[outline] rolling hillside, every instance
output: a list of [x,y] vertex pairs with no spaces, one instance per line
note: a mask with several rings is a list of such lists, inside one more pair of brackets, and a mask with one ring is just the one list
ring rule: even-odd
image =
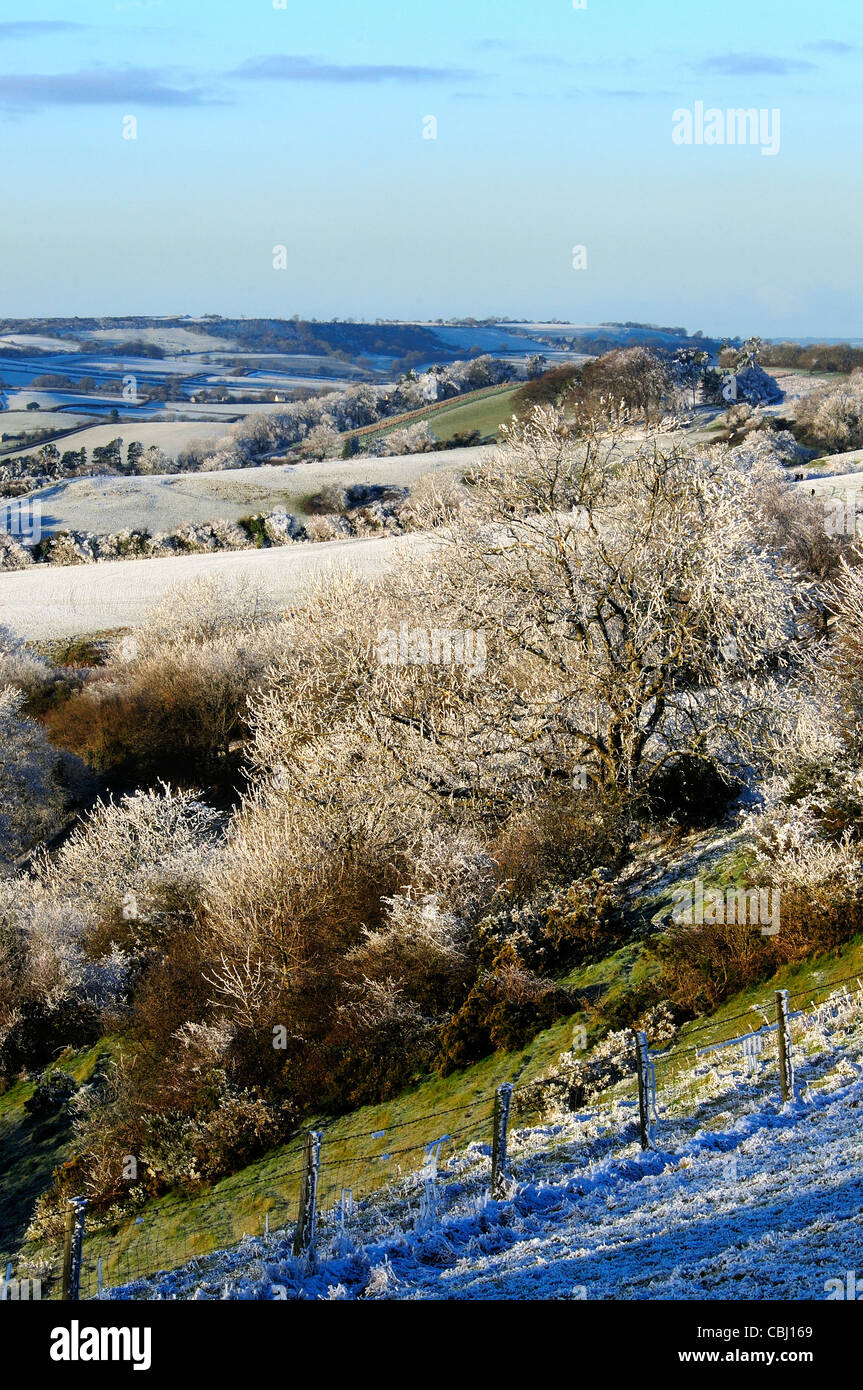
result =
[[[729,1280],[746,1280],[746,1297],[823,1297],[809,1288],[818,1258],[828,1271],[850,1263],[845,1207],[863,1194],[863,1151],[848,1138],[848,1108],[863,1102],[855,1058],[863,1058],[863,1015],[858,977],[863,973],[863,935],[837,953],[794,967],[730,999],[710,1016],[682,1027],[670,1046],[657,1044],[657,1120],[652,1151],[643,1156],[637,1142],[637,1104],[631,1072],[573,1113],[547,1103],[534,1084],[555,1073],[584,1027],[590,1047],[596,1042],[596,1003],[607,1007],[639,981],[646,964],[637,924],[661,921],[671,899],[668,873],[710,871],[714,882],[734,881],[740,864],[732,838],[695,839],[679,860],[651,866],[650,886],[632,901],[633,939],[620,951],[567,977],[566,984],[584,999],[584,1008],[513,1053],[498,1052],[461,1072],[424,1078],[390,1101],[338,1117],[314,1116],[306,1122],[324,1132],[319,1196],[326,1263],[309,1278],[289,1264],[283,1232],[293,1230],[299,1198],[301,1135],[229,1177],[187,1193],[174,1191],[87,1236],[83,1275],[85,1296],[95,1293],[99,1258],[106,1284],[131,1285],[132,1296],[211,1296],[216,1285],[230,1297],[282,1297],[271,1288],[284,1279],[299,1297],[317,1297],[342,1282],[349,1297],[729,1297]],[[768,1037],[755,1072],[737,1048],[698,1059],[694,1051],[761,1027],[777,988],[788,988],[796,1011],[795,1056],[801,1105],[781,1109],[775,1048]],[[6,1242],[21,1230],[20,1209],[47,1180],[50,1148],[43,1150],[34,1176],[23,1140],[29,1125],[20,1108],[33,1086],[29,1082],[0,1104],[0,1129],[19,1206],[6,1212]],[[504,1081],[515,1085],[511,1151],[517,1185],[505,1204],[487,1201],[494,1092]],[[790,1229],[812,1210],[817,1199],[834,1222],[801,1236],[792,1278],[767,1247],[770,1224]],[[827,1026],[817,1011],[833,995],[850,989],[840,1023]],[[44,1246],[25,1249],[22,1256],[56,1265],[56,1250]],[[83,1080],[95,1064],[96,1051],[75,1059],[72,1069]],[[430,1154],[441,1173],[429,1208]],[[683,1234],[690,1270],[682,1275],[676,1257]],[[643,1269],[631,1254],[646,1241],[650,1249]],[[62,1158],[66,1135],[56,1127],[53,1153]],[[185,1274],[150,1277],[203,1259]],[[345,1217],[352,1233],[350,1259],[344,1254]],[[743,1208],[735,1223],[708,1219]],[[786,1192],[781,1175],[790,1169],[798,1176]],[[396,1273],[370,1277],[376,1261]],[[589,1284],[586,1296],[565,1292],[575,1284]],[[623,1270],[632,1286],[612,1291]],[[739,1165],[728,1178],[726,1154]],[[429,1240],[439,1258],[426,1258]],[[715,1288],[707,1276],[723,1271]]]

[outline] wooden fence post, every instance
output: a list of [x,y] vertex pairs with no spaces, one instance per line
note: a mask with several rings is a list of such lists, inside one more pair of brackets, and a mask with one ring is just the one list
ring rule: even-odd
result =
[[508,1082],[498,1087],[495,1095],[493,1129],[491,1196],[497,1200],[505,1195],[507,1158],[507,1134],[513,1086]]
[[782,1101],[786,1103],[795,1099],[792,1042],[788,1010],[789,998],[788,990],[776,990],[777,1027],[781,1091]]
[[318,1179],[322,1136],[321,1132],[310,1130],[306,1134],[304,1149],[298,1218],[293,1247],[294,1257],[303,1256],[310,1260],[314,1258]]
[[61,1300],[66,1301],[79,1301],[84,1228],[84,1213],[87,1202],[85,1198],[77,1197],[69,1199],[67,1206],[65,1232]]
[[640,1139],[642,1150],[646,1150],[650,1147],[649,1124],[649,1069],[648,1042],[646,1033],[638,1031],[635,1034],[635,1058],[638,1083]]

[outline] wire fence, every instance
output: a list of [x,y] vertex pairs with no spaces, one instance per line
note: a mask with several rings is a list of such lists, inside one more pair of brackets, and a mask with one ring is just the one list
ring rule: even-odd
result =
[[[596,1095],[588,1093],[574,1110],[561,1113],[560,1098],[550,1101],[542,1081],[502,1088],[512,1100],[517,1125],[502,1128],[509,1183],[542,1181],[544,1174],[565,1164],[574,1177],[633,1144],[675,1152],[700,1132],[721,1127],[728,1119],[772,1101],[781,1106],[783,1023],[774,996],[734,1016],[685,1029],[683,1042],[645,1048],[643,1074],[634,1045],[622,1075]],[[177,1194],[150,1205],[139,1217],[112,1224],[91,1221],[87,1230],[70,1218],[65,1249],[31,1244],[18,1252],[15,1275],[40,1281],[42,1298],[75,1297],[91,1299],[110,1289],[131,1286],[131,1296],[147,1297],[146,1280],[186,1266],[203,1277],[233,1250],[238,1263],[249,1249],[265,1252],[269,1242],[299,1231],[308,1190],[307,1166],[299,1140],[273,1159],[196,1196]],[[320,1124],[319,1160],[314,1176],[314,1237],[321,1248],[336,1248],[350,1229],[355,1235],[396,1222],[404,1230],[430,1217],[441,1198],[439,1181],[470,1172],[495,1186],[493,1163],[501,1160],[494,1141],[498,1093],[478,1095],[466,1103],[403,1119],[379,1129],[339,1131],[337,1122]],[[850,1041],[863,1035],[863,986],[856,975],[788,995],[785,1033],[792,1098],[811,1102],[820,1089],[838,1085],[845,1071],[854,1074],[846,1055]],[[76,1256],[75,1233],[80,1228],[80,1245]]]

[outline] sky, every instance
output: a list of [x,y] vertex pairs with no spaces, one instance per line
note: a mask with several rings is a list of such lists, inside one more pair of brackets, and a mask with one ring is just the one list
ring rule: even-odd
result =
[[[4,205],[0,228],[1,316],[200,314],[404,319],[494,315],[585,323],[638,320],[728,335],[863,337],[863,196],[859,171],[863,114],[863,7],[858,0],[725,0],[721,7],[684,0],[520,0],[126,0],[81,0],[68,4],[0,0],[0,151]],[[706,112],[753,108],[769,122],[746,143],[729,144],[721,121],[699,144],[696,103]],[[692,113],[692,143],[683,143],[683,112]]]

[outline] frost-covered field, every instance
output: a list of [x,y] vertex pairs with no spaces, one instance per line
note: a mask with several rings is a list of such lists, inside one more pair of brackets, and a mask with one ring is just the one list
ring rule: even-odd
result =
[[863,464],[863,450],[853,450],[846,453],[826,456],[813,460],[808,470],[806,481],[811,482],[817,493],[830,495],[838,489],[844,490],[849,488],[859,490],[863,484],[863,472],[860,471]]
[[[84,427],[93,419],[92,415],[68,413],[60,413],[50,410],[28,411],[24,409],[8,409],[0,412],[0,432],[15,436],[25,431],[40,429],[62,430],[71,429],[77,425]],[[8,399],[23,402],[43,397],[43,393],[29,393],[21,392]],[[38,450],[39,444],[30,445],[30,452]]]
[[475,1143],[452,1158],[432,1189],[418,1176],[358,1207],[342,1223],[326,1218],[316,1267],[305,1271],[290,1253],[290,1232],[277,1232],[175,1271],[107,1293],[113,1298],[305,1299],[730,1299],[823,1300],[863,1266],[863,1014],[860,993],[811,1013],[797,1025],[795,1050],[800,1099],[784,1108],[776,1097],[776,1057],[765,1054],[756,1072],[746,1072],[737,1048],[701,1059],[692,1089],[660,1090],[654,1150],[643,1153],[635,1141],[632,1101],[570,1116],[511,1136],[512,1176],[508,1197],[494,1202],[489,1196],[489,1145]]
[[[219,438],[225,433],[226,424],[224,420],[172,421],[129,420],[125,419],[117,422],[87,426],[65,436],[58,446],[63,452],[84,447],[91,453],[94,448],[106,445],[115,438],[121,438],[125,445],[138,440],[145,448],[155,444],[172,458],[193,440]],[[15,451],[5,457],[13,458],[25,453],[34,453],[37,445],[29,448]],[[59,428],[65,427],[65,417],[59,417],[55,414],[52,422]],[[233,416],[245,413],[239,405],[233,409]]]
[[363,575],[376,575],[392,561],[397,545],[419,546],[425,543],[420,534],[395,539],[350,540],[264,549],[102,563],[84,566],[39,566],[0,575],[0,622],[30,640],[77,636],[141,623],[166,592],[204,576],[217,576],[229,586],[245,580],[258,587],[264,601],[275,613],[304,600],[317,578],[334,565],[356,569]]
[[[376,574],[391,561],[396,540],[383,538],[298,545],[271,550],[250,550],[102,563],[90,566],[36,566],[0,574],[0,621],[30,640],[61,638],[139,624],[168,589],[213,572],[231,583],[244,578],[256,583],[275,610],[303,600],[315,577],[335,561],[357,567],[362,574]],[[234,518],[280,505],[288,508],[330,483],[388,483],[407,487],[430,471],[458,472],[489,451],[487,447],[367,460],[354,464],[339,460],[316,464],[231,470],[203,474],[157,475],[151,477],[81,479],[51,487],[40,492],[45,532],[69,527],[103,533],[141,526],[153,532],[213,518]],[[419,536],[406,541],[421,545]]]
[[463,470],[489,451],[482,447],[394,457],[235,469],[201,473],[161,474],[128,477],[96,476],[59,482],[30,495],[41,502],[43,531],[50,532],[68,528],[103,534],[144,527],[152,533],[191,523],[235,518],[283,505],[288,511],[301,511],[303,501],[326,485],[381,484],[409,486],[425,474],[441,470],[453,472]]
[[85,336],[86,341],[119,342],[146,342],[154,344],[167,351],[199,352],[216,351],[224,352],[237,346],[233,340],[209,334],[201,329],[190,329],[174,326],[143,327],[90,330]]

